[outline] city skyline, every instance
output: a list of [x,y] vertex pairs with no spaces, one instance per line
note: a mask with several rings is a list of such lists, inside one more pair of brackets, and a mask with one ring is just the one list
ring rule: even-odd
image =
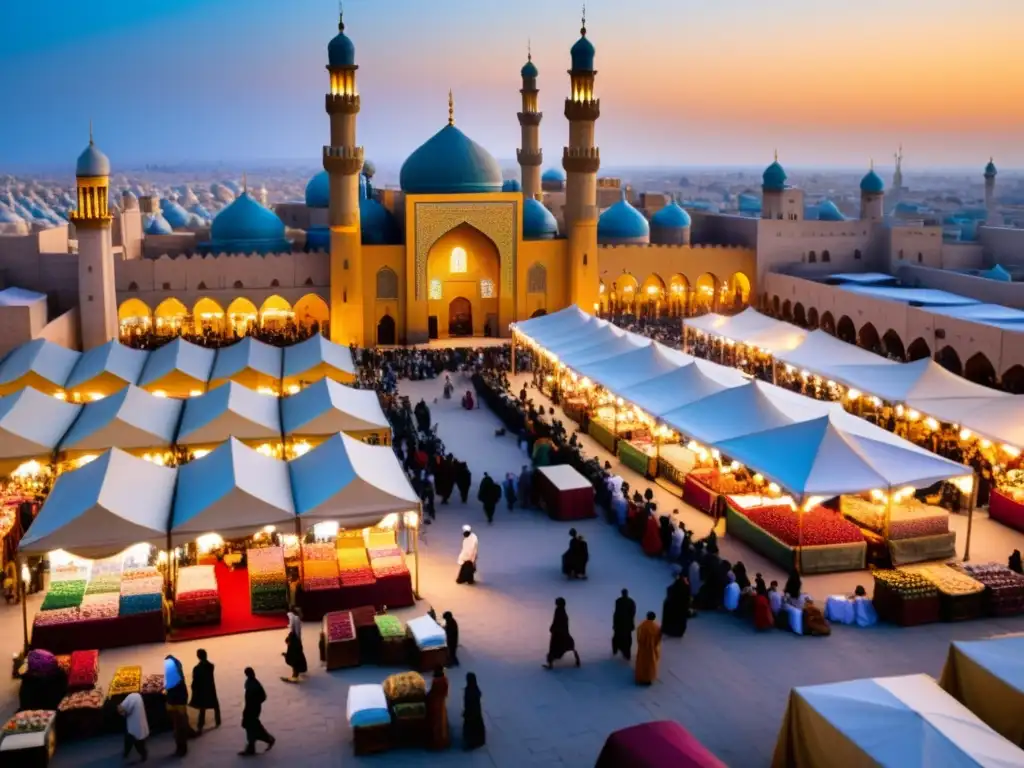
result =
[[[1022,64],[1014,54],[1010,31],[1024,23],[1024,9],[1010,0],[991,0],[984,19],[949,0],[934,2],[865,0],[852,9],[817,8],[804,0],[781,0],[769,7],[742,0],[709,11],[689,3],[653,0],[642,9],[593,0],[588,7],[588,36],[597,48],[597,94],[603,103],[597,134],[604,166],[755,167],[770,163],[774,148],[786,166],[844,168],[891,167],[893,151],[902,142],[910,168],[979,169],[991,155],[1001,169],[1024,168],[1024,100],[1007,95],[1003,83],[1019,81]],[[58,8],[20,5],[8,8],[0,42],[0,66],[13,75],[7,98],[15,113],[0,125],[0,170],[61,167],[87,142],[89,120],[115,165],[305,161],[316,164],[329,130],[323,108],[327,43],[336,31],[337,7],[325,0],[286,10],[269,0],[181,0],[172,7],[137,7],[123,0],[85,7],[62,0]],[[554,9],[537,0],[482,11],[468,0],[440,0],[427,7],[403,1],[381,5],[352,0],[345,4],[346,30],[355,43],[363,105],[358,134],[368,156],[383,165],[396,165],[446,123],[448,88],[455,93],[457,125],[500,158],[512,159],[519,144],[520,73],[529,40],[538,69],[545,165],[557,165],[569,129],[562,114],[570,47],[579,34],[580,8],[567,2]]]

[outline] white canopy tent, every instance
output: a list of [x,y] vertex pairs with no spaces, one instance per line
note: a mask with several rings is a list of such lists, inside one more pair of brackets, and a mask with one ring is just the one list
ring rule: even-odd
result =
[[286,385],[292,382],[309,381],[318,376],[318,371],[327,368],[342,372],[346,379],[354,379],[357,371],[350,348],[332,342],[320,334],[315,334],[309,338],[284,349],[282,377]]
[[138,543],[145,542],[158,546],[165,544],[177,473],[177,469],[159,466],[113,447],[88,464],[59,476],[48,498],[18,548],[24,554],[33,555],[61,549],[83,557],[98,558],[110,556]]
[[916,408],[915,403],[927,400],[943,400],[970,399],[1012,396],[969,381],[948,371],[930,358],[924,358],[910,363],[891,365],[883,362],[872,365],[843,365],[834,367],[832,378],[846,385],[893,403],[904,403]]
[[216,351],[193,344],[180,337],[150,352],[138,382],[139,387],[156,389],[162,386],[175,385],[182,381],[187,387],[194,387],[204,392],[210,378],[216,356]]
[[992,396],[973,398],[915,398],[910,404],[921,411],[943,421],[959,424],[984,437],[1019,449],[1024,447],[1024,396],[1011,395],[991,390]]
[[562,354],[562,362],[580,372],[586,372],[587,366],[611,359],[616,359],[637,349],[651,346],[653,342],[648,338],[631,333],[624,334],[606,342],[592,345],[588,343],[585,348],[572,349]]
[[149,449],[164,449],[172,446],[184,403],[179,400],[158,397],[142,389],[129,385],[108,397],[85,404],[74,423],[64,436],[60,446],[61,451],[76,450],[102,451],[112,446],[126,450]]
[[281,400],[281,417],[283,430],[286,435],[329,435],[341,432],[374,431],[390,430],[390,425],[380,405],[379,397],[374,390],[361,390],[346,386],[328,378],[324,378],[301,391]]
[[205,456],[179,467],[171,524],[172,543],[179,544],[206,533],[217,533],[226,537],[248,535],[268,525],[290,524],[295,515],[289,470],[286,462],[264,456],[233,437]]
[[762,382],[752,381],[740,386],[726,389],[661,415],[662,420],[678,432],[714,448],[718,442],[791,424],[793,420],[776,406],[765,392],[765,386]]
[[821,330],[815,330],[807,333],[801,345],[789,350],[781,350],[773,355],[777,361],[799,369],[804,369],[826,378],[832,378],[831,372],[837,366],[869,365],[890,366],[899,364],[869,351],[843,341]]
[[596,320],[595,317],[584,312],[578,306],[574,305],[562,310],[536,318],[532,318],[515,324],[514,330],[539,344],[546,340],[577,331]]
[[808,332],[793,325],[764,315],[749,307],[735,316],[725,316],[713,313],[683,320],[686,326],[703,332],[767,350],[773,353],[796,348],[803,342]]
[[1024,751],[1001,736],[941,689],[932,677],[921,675],[870,679],[794,688],[791,692],[771,768],[816,768],[827,765],[859,767],[880,766],[887,768],[979,768],[1007,768],[1024,766]]
[[0,460],[11,459],[27,459],[49,456],[58,446],[62,438],[78,417],[83,406],[63,401],[40,392],[30,386],[0,398]]
[[148,358],[148,352],[122,345],[118,340],[112,340],[81,355],[65,384],[65,389],[70,390],[85,388],[91,383],[104,378],[111,378],[125,385],[135,385],[139,380]]
[[211,385],[227,381],[246,372],[251,372],[278,381],[282,378],[283,353],[280,347],[269,345],[251,336],[247,336],[238,342],[218,349],[210,376]]
[[722,370],[736,375],[734,381],[727,384],[708,374],[708,370],[714,365],[700,360],[696,360],[690,364],[682,366],[661,375],[624,388],[616,394],[651,414],[657,416],[701,400],[729,388],[747,384],[749,380],[737,371]]
[[268,397],[235,382],[228,382],[205,394],[186,401],[176,442],[181,445],[198,445],[224,442],[233,437],[243,440],[281,440],[281,428],[278,398]]
[[416,510],[419,500],[394,453],[389,447],[369,445],[343,434],[337,434],[304,455],[289,462],[296,511],[304,530],[319,521],[336,521],[343,528],[363,527],[379,523],[386,514]]
[[621,391],[633,385],[652,380],[695,362],[693,357],[656,342],[627,352],[612,359],[594,362],[585,366],[584,375],[612,391]]
[[9,353],[0,365],[0,393],[5,393],[24,385],[31,385],[46,391],[62,389],[82,354],[41,338],[19,345]]
[[559,356],[568,353],[576,353],[590,348],[601,347],[621,339],[627,332],[605,321],[596,320],[590,324],[567,334],[562,334],[550,341],[544,342],[543,346],[551,352]]

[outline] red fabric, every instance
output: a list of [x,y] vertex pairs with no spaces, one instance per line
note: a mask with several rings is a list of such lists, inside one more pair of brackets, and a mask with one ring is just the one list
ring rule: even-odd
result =
[[761,595],[756,595],[754,602],[754,621],[756,630],[765,630],[773,628],[775,624],[774,617],[768,597]]
[[33,647],[46,649],[54,653],[71,653],[77,650],[101,650],[164,641],[164,623],[162,611],[105,619],[98,619],[71,623],[33,626],[31,639]]
[[644,552],[649,556],[653,557],[660,556],[663,551],[659,524],[653,515],[648,515],[641,545]]
[[686,730],[673,721],[657,721],[615,731],[608,737],[594,768],[726,768],[725,764],[720,761]]
[[236,568],[232,570],[219,561],[215,566],[215,575],[221,600],[221,620],[219,624],[207,624],[175,629],[169,640],[177,642],[274,629],[281,629],[287,626],[287,618],[285,614],[253,614],[251,610],[249,578],[247,568]]
[[536,494],[543,508],[553,520],[567,521],[594,518],[596,514],[594,499],[594,491],[592,486],[581,488],[563,490],[559,489],[541,472],[535,472],[535,478]]
[[989,501],[989,514],[990,518],[1016,530],[1024,532],[1024,505],[1015,501],[997,489],[992,489]]
[[383,577],[370,584],[349,586],[344,586],[339,589],[309,591],[301,590],[297,593],[296,600],[302,611],[304,619],[308,621],[319,621],[329,612],[350,610],[365,606],[373,605],[376,609],[408,607],[416,604],[412,591],[411,573],[406,574]]
[[708,514],[712,514],[717,496],[718,495],[691,474],[686,476],[684,481],[683,496],[684,501],[694,507]]

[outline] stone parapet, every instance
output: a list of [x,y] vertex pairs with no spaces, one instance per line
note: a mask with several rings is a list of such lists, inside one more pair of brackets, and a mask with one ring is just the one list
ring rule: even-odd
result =
[[358,114],[362,105],[359,94],[329,94],[326,95],[326,110],[328,114]]
[[543,162],[543,154],[542,150],[537,150],[536,153],[521,149],[517,149],[517,161],[520,166],[540,166]]
[[519,112],[517,114],[519,122],[521,126],[539,126],[543,117],[543,112]]
[[336,173],[344,175],[356,175],[362,170],[364,163],[364,147],[349,147],[323,146],[323,164],[326,171],[331,174]]
[[566,118],[570,121],[596,121],[600,116],[600,99],[580,100],[566,99],[564,113]]
[[595,147],[564,147],[562,164],[564,169],[567,173],[596,173],[600,166],[600,149]]

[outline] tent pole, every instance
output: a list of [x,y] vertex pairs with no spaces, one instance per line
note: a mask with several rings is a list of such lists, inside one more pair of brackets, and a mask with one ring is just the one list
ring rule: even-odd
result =
[[777,363],[773,356],[771,359],[772,373],[772,384],[777,386]]
[[27,568],[27,558],[23,558],[19,564],[17,580],[19,585],[22,608],[23,640],[23,653],[27,654],[29,647],[29,637],[27,607],[27,598],[28,586],[23,576],[24,572]]
[[892,492],[891,486],[887,487],[886,504],[886,511],[884,529],[886,543],[887,547],[890,539],[891,525],[891,508],[892,502],[891,498]]
[[173,597],[172,592],[171,568],[172,546],[172,536],[170,531],[168,531],[166,544],[167,562],[166,578],[167,588],[167,599],[171,601]]
[[414,596],[418,599],[420,599],[419,579],[420,575],[419,533],[419,527],[422,523],[423,505],[420,501],[417,506],[417,525],[414,531],[415,569],[414,576]]
[[963,562],[968,562],[970,558],[970,548],[972,532],[973,517],[977,495],[977,482],[972,482],[972,488],[970,494],[967,494],[968,498],[968,519]]
[[803,513],[802,504],[797,508],[798,520],[798,543],[796,556],[795,569],[798,574],[802,572],[802,541],[803,519]]

